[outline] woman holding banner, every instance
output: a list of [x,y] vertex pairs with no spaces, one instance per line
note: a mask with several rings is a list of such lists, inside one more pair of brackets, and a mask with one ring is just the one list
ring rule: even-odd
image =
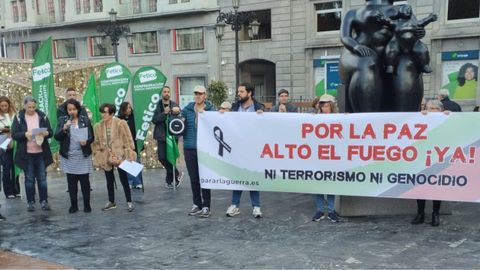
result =
[[53,134],[48,117],[41,111],[36,109],[36,100],[32,97],[28,96],[23,99],[24,109],[19,112],[14,119],[12,125],[12,138],[17,142],[17,146],[15,156],[15,164],[25,171],[25,187],[28,206],[27,210],[30,212],[35,210],[35,182],[37,183],[40,201],[42,210],[46,211],[50,210],[47,199],[48,195],[47,191],[46,168],[53,163],[53,159],[49,145],[48,140]]
[[[426,200],[422,200],[418,199],[417,202],[417,214],[411,222],[411,224],[415,225],[419,224],[423,224],[425,219],[425,208]],[[450,113],[450,111],[444,111],[444,107],[441,101],[436,99],[434,100],[429,100],[426,104],[426,110],[421,112],[426,115],[429,112],[442,112],[442,111],[446,114]],[[439,226],[440,223],[439,218],[439,213],[441,205],[441,201],[437,200],[433,200],[432,204],[433,204],[432,218],[431,223],[432,226]]]
[[[139,153],[139,150],[137,148],[137,144],[135,143],[136,139],[136,132],[134,116],[132,108],[130,103],[128,102],[123,102],[120,107],[119,118],[126,121],[128,125],[134,144],[136,153]],[[137,177],[133,176],[129,174],[127,175],[130,188],[141,189],[143,188],[142,181],[142,175],[141,171]]]
[[131,198],[131,191],[128,183],[127,172],[118,167],[125,160],[132,161],[136,159],[136,153],[134,149],[134,142],[131,136],[127,123],[123,120],[114,117],[116,110],[115,105],[105,103],[100,106],[100,111],[102,115],[102,121],[95,125],[94,132],[95,139],[92,145],[94,158],[94,165],[104,170],[105,172],[109,200],[102,210],[104,211],[116,208],[114,189],[115,178],[114,173],[114,168],[117,167],[121,183],[123,187],[127,203],[127,210],[130,212],[134,210]]
[[[2,172],[2,177],[3,187],[6,198],[10,199],[21,198],[20,191],[19,177],[15,175],[15,168],[13,162],[14,155],[13,150],[13,141],[8,146],[1,160]],[[12,122],[15,116],[15,109],[12,104],[8,97],[2,96],[0,99],[0,134],[8,137],[6,138],[11,138],[11,130]]]
[[[328,94],[323,94],[319,99],[318,106],[320,114],[339,113],[335,102],[335,98]],[[315,194],[315,199],[317,210],[313,217],[312,216],[312,221],[316,222],[320,220],[325,218],[324,206],[325,198],[325,194]],[[332,222],[336,223],[340,221],[338,216],[334,209],[335,209],[335,195],[326,195],[327,201],[327,218],[331,220]]]
[[54,138],[60,143],[60,162],[62,171],[67,174],[68,189],[70,196],[71,205],[68,213],[74,213],[78,211],[77,195],[78,189],[78,182],[80,182],[83,197],[84,213],[91,213],[90,198],[90,189],[89,174],[93,172],[92,155],[91,145],[94,139],[92,126],[88,117],[80,114],[82,108],[79,102],[74,99],[68,99],[65,104],[67,115],[58,118],[56,130]]

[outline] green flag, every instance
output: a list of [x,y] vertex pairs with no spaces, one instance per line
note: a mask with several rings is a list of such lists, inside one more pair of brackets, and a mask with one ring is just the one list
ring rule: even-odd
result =
[[[14,174],[15,178],[20,176],[21,171],[22,171],[20,167],[19,167],[14,164]],[[15,160],[16,151],[17,145],[16,140],[13,140],[13,159]]]
[[132,81],[132,99],[133,103],[132,105],[134,114],[136,134],[136,143],[138,151],[141,151],[155,111],[161,99],[161,92],[167,80],[165,75],[156,68],[147,66],[149,67],[141,67],[135,74]]
[[121,104],[123,102],[127,94],[128,88],[130,82],[131,74],[127,67],[117,62],[112,62],[114,63],[107,64],[102,70],[100,74],[100,89],[99,96],[100,104],[106,103],[115,104],[117,111],[117,115]]
[[166,157],[169,162],[175,167],[176,167],[176,161],[179,156],[179,151],[176,139],[169,133],[169,129],[168,126],[169,120],[167,116],[166,125]]
[[84,96],[83,97],[83,105],[87,107],[91,111],[92,115],[92,125],[95,125],[97,123],[101,120],[101,116],[99,110],[99,101],[97,93],[96,86],[95,76],[93,72],[92,72],[88,81]]
[[[36,53],[32,68],[32,96],[37,100],[37,108],[48,116],[52,129],[56,129],[57,117],[56,113],[57,109],[56,98],[54,90],[53,70],[52,51],[52,40],[50,36],[46,41],[44,41]],[[53,154],[60,149],[57,141],[51,138],[49,141],[50,148]]]

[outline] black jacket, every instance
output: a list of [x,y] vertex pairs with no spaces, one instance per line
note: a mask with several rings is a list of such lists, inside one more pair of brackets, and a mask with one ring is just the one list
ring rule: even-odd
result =
[[442,103],[444,107],[444,110],[447,110],[453,112],[460,112],[462,111],[460,105],[457,103],[449,99],[449,97],[445,97],[445,98],[441,100]]
[[[286,108],[286,112],[298,112],[298,108],[294,105],[291,103],[289,102],[285,104]],[[279,108],[280,104],[276,104],[278,105],[273,106],[270,111],[271,112],[279,112]]]
[[[162,99],[159,103],[152,119],[152,123],[155,124],[154,132],[152,137],[158,141],[165,141],[166,139],[166,127],[165,122],[167,118],[167,114],[164,113],[164,109],[163,103]],[[170,100],[169,103],[170,110],[174,107],[178,107],[178,106],[174,101]]]
[[[59,142],[60,146],[60,155],[68,160],[68,155],[70,143],[70,130],[68,129],[65,131],[63,128],[65,124],[68,120],[68,116],[61,116],[58,120],[54,138]],[[88,128],[88,137],[86,145],[81,147],[84,157],[89,157],[92,153],[91,145],[94,140],[94,135],[92,126],[90,121],[88,117],[79,114],[78,125],[79,128]]]
[[[265,108],[264,104],[261,103],[254,99],[253,98],[254,105],[254,109],[255,111],[260,110],[265,110]],[[232,111],[239,111],[239,109],[241,105],[241,103],[237,101],[232,106]]]
[[[15,117],[12,124],[12,137],[17,143],[15,158],[15,164],[22,169],[25,170],[27,169],[26,159],[27,151],[27,139],[24,134],[28,131],[27,124],[25,118],[25,109],[19,111]],[[51,152],[48,141],[48,139],[52,137],[53,133],[49,121],[47,117],[44,113],[37,109],[36,111],[39,117],[39,128],[47,128],[48,134],[42,144],[42,152],[46,168],[53,163],[53,160]]]
[[[66,101],[60,105],[57,110],[57,119],[59,119],[61,117],[68,116],[68,115],[66,107]],[[82,115],[88,117],[88,115],[86,109],[82,106],[80,111],[79,114],[80,115]]]

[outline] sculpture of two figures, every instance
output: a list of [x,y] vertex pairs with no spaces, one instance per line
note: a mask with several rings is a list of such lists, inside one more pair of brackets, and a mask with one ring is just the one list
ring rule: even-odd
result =
[[393,0],[366,0],[366,6],[360,9],[348,11],[342,22],[341,31],[341,40],[345,47],[342,52],[340,63],[340,77],[346,88],[346,107],[352,112],[409,111],[419,111],[423,93],[423,83],[422,74],[431,72],[429,53],[425,44],[419,40],[425,36],[425,26],[438,19],[434,13],[418,21],[412,10],[411,6],[407,4],[397,6],[393,5]]

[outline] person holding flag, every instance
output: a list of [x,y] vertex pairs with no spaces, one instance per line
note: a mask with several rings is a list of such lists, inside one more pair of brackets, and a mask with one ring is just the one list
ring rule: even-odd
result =
[[[170,91],[171,91],[169,86],[164,86],[162,90],[162,98],[157,107],[151,122],[155,125],[153,136],[156,141],[157,139],[157,151],[158,159],[165,168],[166,170],[166,177],[165,179],[167,188],[172,189],[174,188],[173,184],[174,174],[175,176],[175,187],[179,186],[183,177],[183,172],[179,172],[175,165],[167,158],[167,142],[168,126],[169,118],[173,115],[177,115],[180,113],[180,109],[176,103],[170,99]],[[177,138],[173,138],[175,141],[175,145],[177,142]]]
[[190,179],[193,198],[193,206],[188,215],[194,216],[199,215],[203,218],[208,218],[211,214],[210,210],[211,194],[210,189],[202,189],[200,183],[197,152],[197,132],[198,114],[207,111],[215,111],[215,109],[211,103],[206,100],[206,90],[204,86],[196,86],[193,91],[194,93],[194,101],[188,104],[183,110],[183,116],[185,119],[185,131],[183,136],[184,140],[184,152],[185,160]]

